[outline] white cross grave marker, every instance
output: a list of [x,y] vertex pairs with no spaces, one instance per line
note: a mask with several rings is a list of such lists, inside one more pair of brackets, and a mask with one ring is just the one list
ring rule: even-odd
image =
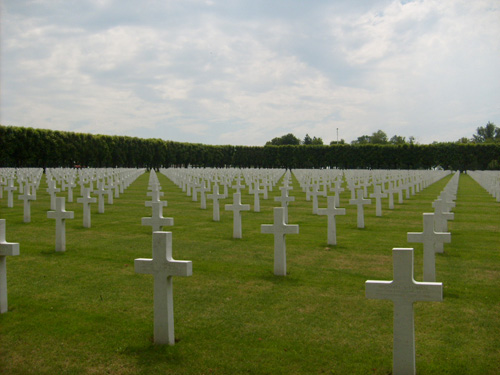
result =
[[368,280],[365,285],[366,289],[366,297],[370,299],[388,299],[393,301],[394,305],[393,330],[393,375],[412,375],[416,374],[415,361],[414,311],[413,308],[413,303],[419,301],[442,301],[442,283],[428,282],[415,282],[413,275],[413,249],[409,248],[393,248],[393,268],[394,280],[390,281],[378,281]]
[[0,314],[4,313],[8,311],[7,283],[6,256],[15,256],[19,255],[19,243],[12,243],[6,242],[5,238],[6,226],[6,219],[0,219]]
[[157,344],[162,344],[175,345],[173,306],[173,289],[172,276],[192,276],[192,262],[175,260],[172,257],[172,232],[153,232],[153,255],[152,259],[138,258],[134,260],[135,273],[153,274],[154,278],[154,342]]
[[275,199],[273,200],[280,202],[281,206],[284,210],[284,222],[288,224],[288,206],[289,202],[291,202],[295,201],[295,197],[293,196],[289,196],[288,194],[288,190],[292,188],[288,187],[280,187],[281,192],[281,196],[273,198]]
[[56,187],[56,182],[53,180],[48,180],[48,188],[45,190],[49,193],[50,197],[50,208],[51,210],[55,210],[55,203],[56,193],[60,192],[60,189]]
[[19,199],[24,201],[23,212],[23,219],[24,223],[30,223],[31,221],[31,200],[35,200],[35,196],[29,192],[31,192],[31,184],[27,183],[25,189],[24,187],[24,192],[22,195],[18,195],[18,199]]
[[86,229],[91,227],[91,213],[90,204],[92,203],[96,203],[97,198],[91,197],[90,196],[90,188],[83,188],[83,195],[81,198],[77,198],[77,203],[82,203],[83,205],[83,225]]
[[345,215],[346,213],[345,208],[336,208],[335,206],[336,196],[327,196],[327,208],[318,208],[318,215],[326,215],[328,218],[328,245],[336,245],[336,222],[335,215]]
[[381,198],[386,198],[387,194],[386,193],[382,193],[381,186],[379,185],[375,185],[374,191],[375,192],[370,194],[370,198],[375,198],[376,208],[376,215],[377,217],[382,216],[382,207]]
[[423,243],[423,281],[430,282],[434,282],[436,279],[435,254],[435,244],[440,242],[447,243],[451,242],[451,233],[434,232],[434,213],[423,213],[423,232],[418,233],[412,232],[407,233],[407,241],[411,243]]
[[207,195],[207,198],[212,199],[213,203],[213,221],[220,221],[220,208],[219,201],[220,199],[224,199],[225,195],[219,193],[219,185],[215,184],[213,188],[213,193]]
[[250,205],[241,203],[241,193],[233,193],[233,204],[225,204],[225,211],[233,211],[233,238],[242,238],[242,228],[241,211],[250,211]]
[[286,243],[285,234],[299,234],[299,225],[289,225],[284,222],[284,209],[281,207],[274,207],[274,225],[265,224],[261,225],[261,233],[268,234],[274,234],[274,274],[280,276],[286,276]]
[[70,211],[65,211],[65,197],[56,197],[56,210],[47,212],[47,217],[56,220],[56,233],[55,252],[64,252],[66,249],[65,224],[65,219],[74,219],[74,212]]
[[104,195],[108,193],[107,192],[104,188],[104,183],[98,183],[98,188],[94,190],[94,192],[98,197],[98,213],[104,213],[105,211],[104,199]]
[[152,217],[145,217],[141,219],[141,224],[145,226],[152,226],[152,232],[161,231],[163,226],[174,226],[174,218],[168,218],[163,217],[163,207],[164,205],[162,201],[159,202],[146,202],[146,206],[150,205],[152,208]]
[[364,207],[362,206],[366,205],[371,204],[371,199],[365,199],[364,197],[364,193],[363,189],[358,189],[357,192],[357,198],[355,199],[350,199],[348,204],[357,205],[357,227],[360,228],[365,228],[364,221]]
[[9,179],[8,185],[3,189],[6,190],[8,194],[7,197],[7,206],[8,208],[12,208],[13,206],[13,190],[14,192],[17,188],[14,185],[13,179]]

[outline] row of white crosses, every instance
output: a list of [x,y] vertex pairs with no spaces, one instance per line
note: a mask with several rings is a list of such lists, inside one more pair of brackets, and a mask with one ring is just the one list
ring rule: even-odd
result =
[[[410,248],[393,248],[393,281],[376,281],[370,280],[366,281],[366,297],[370,299],[385,299],[392,300],[394,304],[393,327],[393,375],[411,375],[416,374],[415,357],[415,340],[413,303],[419,301],[443,301],[443,287],[441,282],[435,282],[435,259],[436,245],[451,241],[450,233],[435,232],[434,213],[424,213],[424,230],[420,233],[408,233],[408,242],[418,242],[423,243],[424,251],[424,259],[423,282],[414,281],[414,250]],[[447,197],[455,199],[458,186],[459,173],[457,172],[450,180],[436,202],[441,200],[445,201]],[[442,209],[443,205],[433,205]],[[455,206],[448,203],[448,207]]]
[[[80,178],[82,197],[76,201],[83,204],[83,225],[86,229],[91,227],[91,214],[90,203],[96,203],[97,199],[90,196],[93,186],[93,181],[97,182],[98,187],[95,191],[99,198],[98,213],[104,213],[103,187],[104,181],[108,177],[108,184],[112,181],[120,181],[120,186],[127,187],[146,170],[132,169],[94,169],[78,170],[71,168],[54,168],[46,170],[47,190],[50,196],[50,207],[51,211],[47,212],[47,217],[56,220],[55,252],[62,252],[66,251],[65,220],[74,218],[74,212],[65,210],[65,197],[57,197],[61,190],[68,189],[68,202],[73,200],[72,189],[76,186],[74,182],[76,178]],[[37,168],[26,168],[22,169],[2,168],[0,172],[0,181],[9,181],[4,188],[8,193],[8,207],[13,207],[12,200],[13,191],[17,189],[14,185],[16,178],[19,184],[19,199],[24,200],[24,210],[23,214],[25,223],[31,222],[31,211],[30,202],[36,199],[36,192],[43,174],[43,169]],[[89,182],[88,188],[84,185]],[[59,189],[56,184],[61,185]]]
[[172,258],[172,232],[165,232],[161,231],[163,226],[172,226],[174,222],[172,218],[163,218],[162,212],[163,207],[167,206],[167,201],[161,201],[160,199],[164,194],[161,190],[161,186],[155,171],[151,170],[149,179],[147,196],[151,197],[151,201],[146,201],[144,205],[152,207],[152,217],[142,218],[142,225],[151,226],[153,231],[152,236],[152,259],[138,258],[134,260],[135,273],[152,274],[154,278],[154,342],[157,344],[162,344],[175,345],[175,340],[173,300],[173,276],[192,276],[192,261],[177,261]]
[[167,207],[167,201],[161,201],[160,199],[164,194],[161,190],[161,186],[155,171],[151,169],[148,186],[148,190],[151,190],[146,194],[151,197],[151,201],[146,201],[144,206],[148,206],[152,208],[152,216],[143,218],[141,220],[142,225],[152,227],[152,232],[161,231],[163,226],[173,226],[174,222],[173,218],[167,218],[163,217],[163,207]]
[[494,198],[496,199],[496,202],[500,202],[500,171],[491,171],[467,171],[467,174],[470,176],[481,186]]

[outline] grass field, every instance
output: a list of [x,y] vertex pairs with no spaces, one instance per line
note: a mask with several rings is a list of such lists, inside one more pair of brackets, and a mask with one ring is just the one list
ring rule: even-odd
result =
[[[173,258],[193,261],[193,276],[173,278],[176,346],[153,345],[153,276],[134,273],[134,258],[151,258],[151,227],[141,226],[141,217],[151,216],[151,208],[145,207],[148,173],[140,177],[102,214],[97,214],[97,205],[92,205],[92,228],[82,228],[82,204],[66,203],[66,210],[75,211],[75,219],[66,221],[66,253],[55,253],[55,221],[47,218],[49,201],[44,177],[32,209],[32,223],[24,224],[22,202],[15,197],[15,208],[7,208],[6,193],[0,203],[0,217],[7,220],[7,241],[20,243],[20,256],[7,258],[9,302],[9,312],[0,316],[0,374],[357,374],[392,374],[392,302],[365,299],[365,280],[392,280],[392,247],[415,247],[415,280],[422,281],[422,244],[407,244],[406,233],[422,231],[422,212],[432,212],[431,204],[449,180],[449,176],[427,188],[389,211],[385,199],[383,217],[376,217],[374,204],[365,209],[365,229],[356,229],[356,208],[347,204],[350,193],[343,192],[340,206],[347,209],[347,216],[337,216],[337,246],[327,246],[326,216],[312,215],[312,202],[307,202],[295,179],[292,194],[297,198],[289,207],[289,223],[300,225],[300,234],[287,236],[287,277],[273,275],[273,235],[260,234],[260,225],[273,223],[273,197],[280,193],[276,187],[267,200],[261,200],[261,213],[243,212],[243,239],[232,239],[232,214],[222,208],[232,199],[221,200],[221,222],[213,222],[211,201],[204,211],[163,175],[158,174],[168,204],[163,216],[175,218],[175,226],[163,228],[173,232]],[[420,302],[415,304],[416,362],[418,374],[464,374],[492,375],[500,373],[500,205],[467,175],[461,175],[455,211],[455,220],[448,223],[453,242],[445,245],[445,253],[436,255],[436,280],[444,284],[444,302]],[[244,193],[242,201],[253,205],[253,196]],[[320,207],[324,207],[326,200],[320,197]]]

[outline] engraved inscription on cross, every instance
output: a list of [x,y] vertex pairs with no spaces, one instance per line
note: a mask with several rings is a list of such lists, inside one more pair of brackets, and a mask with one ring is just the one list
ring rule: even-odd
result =
[[274,207],[274,225],[265,224],[261,225],[261,233],[268,234],[274,234],[274,274],[280,276],[286,276],[286,245],[285,234],[299,234],[299,225],[289,225],[284,222],[284,209],[281,207]]
[[175,345],[173,306],[173,289],[172,276],[192,276],[192,262],[175,260],[172,257],[172,232],[153,232],[153,259],[138,258],[134,260],[135,273],[152,274],[154,277],[154,342],[157,344],[162,344]]
[[393,330],[393,375],[407,375],[416,373],[415,364],[415,344],[413,303],[419,301],[442,301],[442,283],[428,282],[415,282],[413,275],[413,249],[409,248],[395,248],[393,251],[393,266],[394,280],[390,281],[376,281],[370,280],[366,281],[366,297],[370,299],[385,299],[392,300],[394,304]]
[[5,240],[6,223],[5,219],[0,219],[0,314],[8,311],[7,283],[6,256],[15,256],[19,255],[19,243],[10,243]]

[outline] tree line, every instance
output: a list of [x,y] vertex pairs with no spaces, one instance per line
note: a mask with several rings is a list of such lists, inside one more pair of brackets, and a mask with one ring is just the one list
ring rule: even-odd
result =
[[97,135],[0,125],[0,167],[121,167],[158,168],[171,166],[265,168],[341,168],[352,169],[361,168],[384,169],[426,169],[439,167],[456,170],[478,169],[500,169],[500,143],[493,142],[473,143],[443,143],[428,145],[422,145],[409,143],[399,144],[360,144],[316,145],[310,144],[251,146],[218,146],[167,141],[159,139],[144,139],[133,137]]

